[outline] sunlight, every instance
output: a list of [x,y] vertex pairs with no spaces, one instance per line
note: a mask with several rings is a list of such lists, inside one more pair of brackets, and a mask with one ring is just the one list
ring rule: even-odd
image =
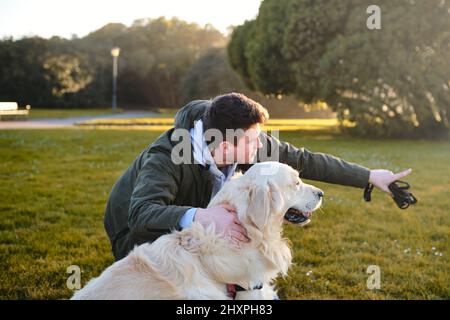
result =
[[195,22],[203,26],[209,23],[225,34],[229,26],[242,24],[246,19],[251,19],[256,16],[261,0],[248,0],[244,1],[232,0],[227,1],[209,0],[194,0],[190,1],[174,0],[157,1],[131,0],[126,1],[110,0],[80,0],[76,2],[45,0],[38,1],[24,0],[2,0],[0,4],[0,37],[11,36],[15,38],[26,36],[38,35],[46,38],[56,35],[69,38],[75,33],[79,38],[111,22],[119,22],[130,26],[134,20],[143,18],[176,17],[189,22]]

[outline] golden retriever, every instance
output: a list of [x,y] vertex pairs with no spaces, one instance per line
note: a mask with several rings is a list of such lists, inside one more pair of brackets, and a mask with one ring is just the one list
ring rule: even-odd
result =
[[237,209],[237,217],[245,228],[251,241],[236,247],[225,236],[216,233],[212,226],[205,228],[195,221],[191,227],[162,236],[152,243],[148,243],[135,247],[128,256],[107,268],[99,277],[92,280],[83,288],[75,293],[72,299],[231,299],[226,284],[235,284],[247,290],[237,292],[235,299],[273,299],[277,296],[271,282],[279,275],[286,275],[292,259],[290,248],[282,235],[282,225],[286,211],[293,215],[309,215],[321,205],[323,193],[320,189],[303,183],[300,179],[298,172],[287,165],[276,162],[262,162],[254,165],[243,175],[234,178],[227,182],[211,201],[207,207],[228,203]]

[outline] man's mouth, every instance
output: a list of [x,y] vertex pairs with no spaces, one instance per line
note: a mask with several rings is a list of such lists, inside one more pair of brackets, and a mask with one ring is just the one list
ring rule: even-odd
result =
[[312,216],[312,212],[311,211],[305,212],[298,210],[294,208],[290,208],[284,215],[284,219],[291,223],[296,224],[306,224]]

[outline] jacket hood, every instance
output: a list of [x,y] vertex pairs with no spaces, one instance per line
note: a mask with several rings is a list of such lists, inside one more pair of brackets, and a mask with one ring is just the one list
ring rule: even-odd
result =
[[[201,119],[207,107],[212,102],[209,100],[196,100],[189,103],[183,107],[176,113],[174,121],[174,129],[182,128],[190,131],[190,129],[194,127],[194,121]],[[171,140],[173,129],[171,129],[165,132],[148,147],[147,152],[153,153],[154,152],[162,152],[171,155],[172,149],[178,142],[173,141]]]
[[196,100],[189,103],[183,107],[176,113],[174,123],[174,128],[181,128],[190,129],[194,127],[194,122],[202,117],[207,107],[211,104],[211,100]]

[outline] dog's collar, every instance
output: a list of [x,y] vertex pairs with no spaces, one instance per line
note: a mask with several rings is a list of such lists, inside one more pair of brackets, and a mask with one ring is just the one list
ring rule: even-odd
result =
[[253,289],[246,289],[236,284],[227,284],[227,290],[228,296],[234,300],[236,296],[237,292],[241,291],[258,290],[262,289],[263,288],[263,284],[261,283],[251,288]]

